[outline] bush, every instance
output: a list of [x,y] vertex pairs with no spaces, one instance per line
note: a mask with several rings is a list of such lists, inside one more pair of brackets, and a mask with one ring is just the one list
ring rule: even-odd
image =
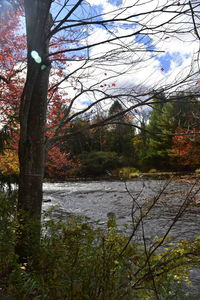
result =
[[[106,230],[101,230],[75,218],[70,218],[65,221],[55,221],[50,217],[43,225],[43,233],[40,246],[35,253],[33,258],[28,259],[26,263],[22,264],[17,263],[17,258],[14,252],[17,225],[14,212],[15,211],[14,202],[9,201],[9,197],[1,197],[0,218],[1,222],[0,233],[1,257],[0,264],[0,293],[12,297],[16,300],[26,299],[71,300],[117,300],[121,299],[125,300],[144,299],[151,300],[155,299],[155,285],[156,293],[160,299],[186,299],[179,291],[182,287],[181,283],[188,280],[188,273],[189,263],[195,260],[196,252],[198,257],[200,249],[200,237],[193,244],[183,241],[171,247],[162,253],[146,253],[146,248],[138,243],[128,243],[129,238],[118,231],[115,222],[108,222]],[[158,244],[161,240],[156,240],[154,244]]]
[[136,178],[140,176],[140,173],[138,172],[134,172],[136,173],[130,173],[129,176],[130,179]]
[[150,268],[160,275],[154,277],[159,295],[167,295],[171,291],[172,299],[177,296],[177,291],[174,287],[174,281],[178,287],[183,279],[187,278],[187,274],[185,266],[179,267],[179,270],[174,268],[177,261],[177,254],[180,259],[180,251],[170,251],[168,256],[166,254],[153,255],[149,261],[151,266],[145,263],[145,253],[143,248],[138,244],[129,244],[126,249],[124,248],[128,241],[128,237],[118,232],[115,226],[109,226],[105,232],[93,228],[87,224],[81,223],[74,218],[66,222],[49,220],[45,225],[49,235],[44,235],[41,242],[41,246],[36,253],[38,257],[37,262],[33,264],[31,260],[24,265],[20,265],[12,271],[10,275],[6,292],[17,299],[46,299],[50,300],[59,299],[75,299],[80,300],[84,299],[115,300],[122,299],[126,300],[143,299],[154,299],[155,294],[152,279],[152,273],[148,270]]
[[0,191],[0,288],[0,292],[7,286],[8,282],[9,275],[12,269],[16,267],[17,256],[15,254],[16,230],[17,226],[15,210],[16,200],[16,195],[15,193],[8,195]]
[[98,151],[100,152],[93,152],[85,153],[80,156],[81,164],[81,170],[83,175],[90,176],[95,176],[104,175],[109,171],[118,167],[121,165],[121,157],[119,157],[117,153],[113,152],[104,152]]
[[151,169],[147,172],[150,173],[156,173],[159,172],[155,169]]
[[72,168],[66,171],[65,172],[65,177],[68,178],[77,178],[82,176],[82,172],[81,167],[74,167],[76,168]]
[[140,173],[136,168],[128,167],[122,167],[124,168],[120,168],[118,171],[118,176],[124,178],[132,178],[137,177],[141,174]]
[[11,192],[14,186],[15,186],[15,188],[18,183],[19,179],[19,175],[17,174],[2,174],[4,173],[0,174],[0,190],[3,191],[3,190]]

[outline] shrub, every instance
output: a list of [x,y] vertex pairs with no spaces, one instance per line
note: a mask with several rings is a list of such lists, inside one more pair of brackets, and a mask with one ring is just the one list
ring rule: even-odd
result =
[[[185,267],[184,254],[188,246],[179,245],[179,248],[170,249],[167,253],[153,254],[147,263],[145,251],[138,243],[130,244],[124,249],[128,241],[128,237],[118,232],[117,227],[109,225],[106,231],[99,230],[79,221],[75,217],[65,222],[49,220],[45,224],[48,234],[44,235],[41,242],[41,246],[36,255],[38,256],[37,263],[33,264],[31,260],[24,265],[14,269],[10,275],[9,282],[8,291],[10,295],[15,295],[16,299],[46,299],[50,300],[59,299],[80,300],[84,299],[105,300],[115,300],[122,299],[126,300],[143,299],[147,299],[151,300],[155,299],[155,293],[151,276],[155,276],[154,280],[157,288],[157,292],[159,296],[168,295],[168,299],[185,299],[183,298],[177,298],[178,288],[182,286],[180,284],[185,278],[187,281],[187,268]],[[180,266],[176,268],[178,258]]]
[[[118,171],[118,175],[123,178],[131,178],[138,177],[140,173],[139,172],[136,168],[128,167],[122,167],[124,168],[120,168]],[[131,177],[131,173],[132,175],[134,177]]]
[[130,173],[129,176],[130,179],[136,178],[140,176],[140,173],[138,172],[134,172],[136,173]]
[[65,172],[65,177],[68,178],[74,178],[81,177],[82,173],[81,167],[74,167],[76,168],[72,168],[66,171]]
[[[73,217],[63,221],[55,221],[50,217],[43,225],[43,233],[40,246],[35,253],[33,258],[29,258],[26,263],[22,264],[17,263],[17,258],[14,252],[17,224],[15,218],[15,202],[6,196],[1,195],[0,218],[1,223],[0,232],[0,293],[18,300],[25,299],[72,300],[118,300],[155,299],[155,285],[156,293],[160,299],[188,299],[181,295],[182,282],[188,280],[188,269],[191,263],[197,258],[197,264],[199,264],[200,238],[191,244],[184,240],[177,245],[171,246],[163,252],[150,254],[145,247],[137,243],[128,243],[129,237],[119,232],[115,222],[108,222],[106,230],[101,230]],[[154,245],[160,244],[160,240],[156,240]]]
[[80,156],[81,166],[81,168],[83,175],[92,176],[105,175],[107,171],[111,170],[120,166],[121,162],[120,163],[120,158],[117,153],[113,152],[104,152],[98,151],[100,152],[95,152],[85,153]]
[[159,172],[155,169],[151,169],[147,172],[152,173],[156,173]]
[[16,195],[15,193],[8,195],[0,191],[0,288],[3,289],[7,286],[9,275],[12,269],[16,267],[17,258],[15,254],[15,250],[16,230],[17,224],[15,215]]

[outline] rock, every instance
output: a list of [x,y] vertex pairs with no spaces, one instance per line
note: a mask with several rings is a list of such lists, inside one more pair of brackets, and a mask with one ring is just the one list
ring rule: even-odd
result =
[[[43,201],[44,203],[51,202],[51,199],[44,199]],[[0,300],[1,300],[1,299],[0,298]]]

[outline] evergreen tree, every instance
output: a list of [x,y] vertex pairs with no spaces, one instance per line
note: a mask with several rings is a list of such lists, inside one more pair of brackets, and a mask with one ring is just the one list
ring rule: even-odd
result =
[[148,147],[146,148],[146,152],[143,164],[146,164],[146,168],[157,168],[162,170],[166,170],[174,167],[174,161],[171,149],[172,149],[172,140],[173,134],[176,130],[177,127],[190,128],[194,125],[197,119],[198,113],[200,108],[200,104],[198,100],[193,97],[189,95],[182,94],[178,94],[167,100],[163,94],[160,98],[155,99],[155,103],[153,104],[151,114],[150,112],[149,124],[147,130],[152,133],[148,135]]
[[[114,124],[109,127],[106,134],[106,150],[109,151],[115,152],[120,155],[124,156],[126,159],[127,163],[132,161],[133,159],[133,142],[132,142],[135,133],[133,128],[131,122],[129,115],[125,115],[121,114],[116,120],[115,118]],[[121,104],[117,101],[115,101],[109,110],[109,116],[111,116],[118,113],[123,112],[124,109]]]

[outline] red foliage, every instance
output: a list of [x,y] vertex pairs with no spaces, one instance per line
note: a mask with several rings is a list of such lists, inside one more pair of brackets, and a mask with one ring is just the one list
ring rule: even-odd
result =
[[59,178],[63,178],[65,176],[65,172],[67,168],[73,167],[78,164],[76,163],[78,162],[74,162],[70,159],[69,155],[71,154],[67,153],[63,153],[61,152],[59,147],[58,146],[54,146],[49,152],[47,157],[46,168],[46,175],[49,177],[55,178],[55,177]]
[[179,157],[179,161],[181,165],[186,166],[198,166],[200,163],[200,146],[199,148],[200,142],[200,130],[199,128],[189,129],[191,130],[181,128],[177,128],[177,129],[175,133],[179,135],[173,137],[172,139],[173,143],[172,149],[172,153]]
[[24,67],[25,67],[24,63],[26,52],[25,53],[26,45],[26,40],[24,35],[18,33],[20,28],[19,23],[19,16],[17,15],[11,19],[6,22],[0,22],[0,74],[2,79],[0,81],[0,105],[1,123],[5,124],[18,114],[19,104],[20,98],[22,91],[25,79],[25,75],[23,72]]
[[[24,85],[26,73],[26,40],[25,35],[21,34],[20,27],[19,16],[17,15],[5,23],[0,23],[0,128],[6,126],[7,130],[6,130],[10,137],[9,142],[6,142],[6,147],[15,154],[13,157],[17,157],[17,152],[19,137],[19,108],[20,100]],[[65,60],[66,59],[65,54],[58,54],[51,57],[55,60],[52,64],[51,74],[48,98],[49,102],[47,113],[47,121],[46,136],[49,138],[54,136],[64,114],[64,110],[71,100],[63,90],[58,88],[60,80],[65,77],[65,71],[66,67]],[[46,167],[47,169],[46,174],[47,172],[50,177],[63,175],[64,169],[73,165],[72,161],[69,156],[69,153],[61,153],[59,146],[55,146],[50,151],[47,157]],[[60,36],[61,39],[51,40],[51,50],[62,50],[64,41]],[[0,166],[6,173],[6,167],[3,162],[7,163],[8,158],[1,156]],[[60,128],[66,131],[67,127],[66,125]],[[5,155],[11,157],[10,152],[9,153],[5,151]],[[4,137],[0,136],[3,141]]]

